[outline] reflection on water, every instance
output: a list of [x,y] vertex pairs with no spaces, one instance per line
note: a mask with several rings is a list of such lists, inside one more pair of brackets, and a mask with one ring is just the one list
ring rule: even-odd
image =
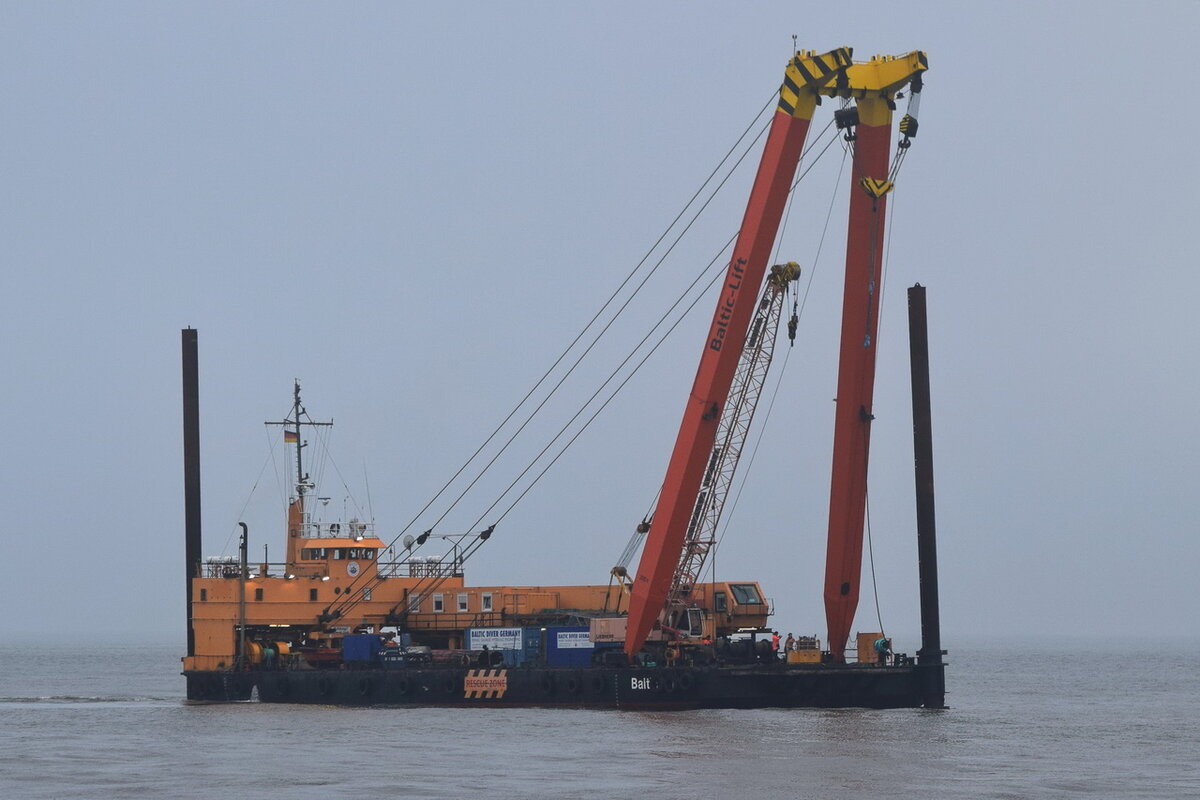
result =
[[530,709],[362,709],[185,703],[176,647],[0,649],[0,698],[6,734],[0,741],[0,797],[42,798],[67,796],[142,797],[231,796],[253,786],[286,787],[288,797],[496,797],[656,796],[661,798],[843,796],[856,792],[945,797],[1175,797],[1200,795],[1200,778],[1192,751],[1200,735],[1197,692],[1198,653],[1177,647],[1157,659],[1097,659],[1088,648],[987,647],[951,653],[949,711],[802,710],[631,712]]

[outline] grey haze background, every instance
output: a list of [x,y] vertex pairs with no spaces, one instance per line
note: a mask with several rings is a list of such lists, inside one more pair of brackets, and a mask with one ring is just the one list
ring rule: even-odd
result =
[[[342,478],[372,512],[385,535],[397,532],[508,411],[631,268],[777,86],[796,33],[802,47],[854,46],[859,57],[924,48],[931,56],[919,133],[894,197],[870,492],[872,531],[884,624],[913,651],[917,626],[904,286],[929,286],[941,565],[947,644],[966,634],[1196,634],[1196,443],[1196,202],[1195,4],[1008,3],[836,4],[5,3],[0,6],[0,225],[5,259],[0,326],[5,451],[0,473],[7,514],[0,582],[5,634],[70,630],[134,638],[182,638],[182,505],[179,328],[200,329],[205,554],[232,553],[237,519],[252,524],[252,555],[282,552],[279,443],[261,425],[284,414],[297,376],[314,417],[335,419],[334,452]],[[760,579],[776,602],[779,629],[825,635],[821,601],[845,186],[820,261],[813,261],[841,152],[835,146],[799,190],[779,253],[813,271],[812,291],[764,443],[717,564],[719,576]],[[601,583],[659,485],[713,302],[708,297],[621,397],[513,513],[468,570],[471,583]],[[606,358],[630,346],[737,227],[752,169],[743,169],[631,311]],[[523,461],[515,459],[438,530],[465,530]],[[606,370],[595,365],[573,386],[578,401]],[[347,493],[332,470],[322,485],[338,507]],[[855,628],[877,626],[867,590]]]

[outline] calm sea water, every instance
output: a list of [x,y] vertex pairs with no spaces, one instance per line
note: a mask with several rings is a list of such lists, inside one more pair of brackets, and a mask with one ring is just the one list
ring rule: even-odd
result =
[[838,797],[1034,798],[1200,798],[1200,642],[1151,652],[1109,651],[1099,643],[1056,646],[962,646],[951,651],[949,711],[711,711],[656,713],[545,710],[342,709],[327,707],[185,704],[176,646],[86,647],[0,647],[0,798],[242,797],[580,798],[585,797],[717,798]]

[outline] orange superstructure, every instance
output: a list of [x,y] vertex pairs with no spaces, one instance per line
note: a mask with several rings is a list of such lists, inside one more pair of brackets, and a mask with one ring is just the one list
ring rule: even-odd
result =
[[[464,551],[471,545],[461,537],[434,537],[450,546],[443,555],[420,556],[430,537],[409,541],[397,559],[394,548],[375,534],[374,524],[357,519],[329,522],[317,520],[306,510],[305,500],[314,490],[298,455],[296,494],[289,502],[286,519],[287,561],[251,564],[243,558],[212,558],[195,564],[191,579],[190,606],[194,651],[184,659],[184,671],[233,669],[244,660],[256,664],[266,648],[289,652],[306,652],[318,660],[321,652],[336,648],[341,637],[350,633],[404,632],[417,644],[449,651],[463,647],[469,629],[559,624],[620,616],[628,602],[627,589],[620,585],[550,586],[467,586],[463,571]],[[764,627],[770,606],[757,582],[698,583],[690,600],[701,613],[694,635],[712,638],[743,628]],[[293,418],[280,423],[293,434],[286,440],[298,449],[303,448],[302,427],[313,423],[300,420],[303,413],[297,384]]]
[[[218,663],[231,667],[237,659],[242,620],[251,641],[287,640],[291,645],[337,639],[337,635],[355,631],[376,632],[398,624],[422,643],[439,649],[461,649],[466,629],[545,624],[567,620],[611,616],[621,588],[603,585],[525,586],[467,586],[461,571],[449,575],[432,592],[421,591],[440,562],[415,559],[396,562],[378,561],[386,543],[375,537],[302,539],[295,564],[253,565],[243,579],[241,565],[234,561],[212,559],[200,566],[201,574],[192,581],[193,620],[196,654],[185,660],[184,670],[221,668]],[[703,636],[716,637],[743,628],[764,627],[770,608],[757,582],[734,582],[698,584],[693,600],[696,607],[708,610]],[[342,598],[353,598],[353,609],[331,623],[321,620],[327,609]]]

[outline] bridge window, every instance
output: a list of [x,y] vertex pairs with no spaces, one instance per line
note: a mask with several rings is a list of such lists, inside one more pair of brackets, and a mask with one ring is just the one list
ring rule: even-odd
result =
[[492,593],[483,593],[481,596],[481,610],[485,612],[490,612],[493,610]]
[[468,611],[468,595],[465,593],[459,593],[457,597],[457,609],[459,613],[464,613]]
[[714,611],[723,613],[727,611],[727,596],[726,592],[720,591],[716,591],[714,594]]
[[255,588],[255,598],[254,596],[255,601],[263,601],[263,588]]
[[444,611],[444,603],[442,594],[433,594],[433,610],[436,614]]
[[754,584],[730,584],[729,587],[737,604],[761,604],[762,600]]

